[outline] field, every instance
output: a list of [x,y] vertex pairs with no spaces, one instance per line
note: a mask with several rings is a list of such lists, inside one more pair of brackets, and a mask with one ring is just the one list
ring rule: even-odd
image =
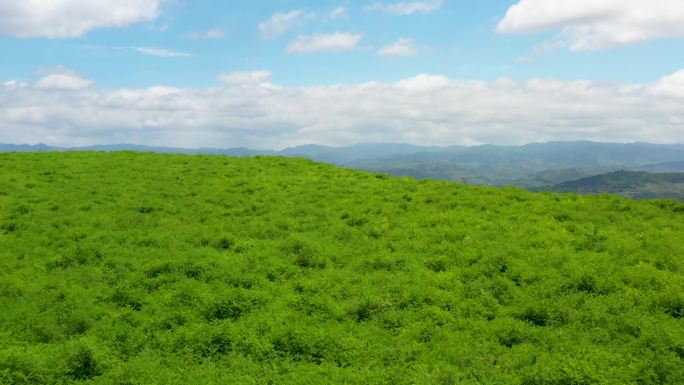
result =
[[684,204],[673,200],[634,201],[618,196],[582,196],[415,180],[333,167],[306,160],[275,157],[239,158],[111,152],[0,154],[0,384],[539,384],[683,384],[684,374]]

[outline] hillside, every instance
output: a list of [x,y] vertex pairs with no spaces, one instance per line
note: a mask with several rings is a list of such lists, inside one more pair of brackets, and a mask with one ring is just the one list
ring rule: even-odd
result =
[[617,196],[580,196],[416,180],[345,169],[301,159],[274,157],[239,158],[123,152],[0,153],[0,384],[10,384],[541,384],[684,384],[684,204],[673,200],[635,201]]
[[684,172],[684,160],[679,162],[670,162],[660,163],[639,167],[638,169],[642,171],[657,173],[667,173],[680,172]]
[[684,146],[642,143],[632,143],[626,144],[580,141],[539,143],[517,146],[502,146],[486,145],[466,147],[462,146],[419,146],[408,144],[374,143],[364,143],[340,147],[316,145],[305,145],[278,150],[256,150],[244,148],[200,148],[196,149],[126,145],[103,145],[71,148],[55,147],[43,145],[0,145],[0,152],[28,152],[51,151],[111,151],[128,150],[186,154],[217,154],[235,156],[277,155],[291,157],[303,157],[319,162],[394,175],[463,182],[471,184],[503,186],[510,185],[528,188],[536,188],[553,185],[586,177],[621,170],[664,172],[684,172]]
[[585,177],[623,169],[637,169],[657,164],[670,164],[674,167],[680,162],[684,161],[684,145],[660,145],[644,143],[616,144],[618,143],[578,142],[556,142],[532,144],[520,146],[495,146],[491,145],[468,147],[449,148],[442,151],[420,152],[355,160],[345,165],[361,169],[391,173],[395,175],[457,181],[465,180],[473,184],[498,185],[511,185],[528,188],[533,188],[556,184]]
[[626,171],[619,171],[610,173],[593,176],[548,187],[543,189],[544,191],[567,192],[585,194],[613,193],[623,195],[638,199],[649,198],[672,198],[684,200],[684,173],[657,173]]

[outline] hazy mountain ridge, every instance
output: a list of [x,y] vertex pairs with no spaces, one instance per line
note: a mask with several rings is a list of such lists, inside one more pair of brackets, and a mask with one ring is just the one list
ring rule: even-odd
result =
[[592,176],[547,187],[539,190],[546,191],[587,194],[614,193],[639,199],[650,198],[672,198],[684,200],[684,173],[654,173],[635,171],[618,171],[605,174]]
[[556,184],[585,177],[624,169],[635,170],[651,167],[668,167],[667,171],[684,171],[684,145],[657,145],[645,143],[621,144],[586,142],[551,142],[516,147],[506,146],[480,146],[447,151],[429,153],[425,152],[374,159],[363,159],[352,162],[349,166],[368,170],[385,172],[397,175],[448,180],[466,181],[473,184],[512,185],[529,188]]
[[150,146],[130,144],[98,145],[75,147],[67,147],[51,146],[41,143],[33,145],[27,144],[4,144],[0,143],[0,152],[43,152],[84,151],[133,151],[163,153],[174,154],[214,154],[219,155],[242,156],[276,155],[275,151],[268,151],[257,150],[241,147],[221,149],[217,148],[187,148],[156,146]]
[[659,163],[636,168],[641,171],[661,173],[684,172],[684,161],[682,162],[671,162]]
[[625,144],[577,141],[538,143],[516,146],[483,145],[470,147],[460,146],[421,146],[409,144],[377,143],[363,143],[342,147],[334,147],[314,144],[292,147],[281,150],[257,150],[246,148],[186,148],[162,147],[122,144],[114,145],[100,145],[69,148],[44,145],[0,145],[0,152],[81,151],[117,151],[124,150],[186,154],[217,154],[242,157],[257,156],[276,156],[301,157],[342,166],[403,176],[465,182],[470,184],[509,185],[535,189],[622,170],[657,172],[684,172],[684,145],[672,144],[629,143]]

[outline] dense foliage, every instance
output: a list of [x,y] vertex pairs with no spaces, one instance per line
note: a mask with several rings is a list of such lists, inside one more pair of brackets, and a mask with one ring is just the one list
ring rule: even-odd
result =
[[577,180],[565,182],[554,186],[546,187],[542,189],[547,191],[568,192],[586,194],[613,193],[619,194],[639,199],[659,197],[665,197],[684,200],[684,173],[657,173],[626,171],[617,171],[613,172],[584,178]]
[[0,154],[0,384],[341,384],[684,384],[684,204],[670,200],[634,201],[616,196],[579,196],[413,180],[338,168],[301,159],[206,156],[82,152],[78,153]]
[[[637,143],[622,144],[577,141],[565,142],[533,143],[521,146],[498,146],[492,145],[440,147],[385,143],[362,143],[349,146],[333,147],[312,144],[292,147],[281,150],[258,150],[243,148],[177,148],[119,144],[69,148],[48,146],[44,144],[30,145],[0,144],[0,152],[88,151],[117,151],[126,150],[193,155],[206,154],[237,156],[275,156],[300,157],[345,167],[390,174],[396,176],[464,182],[477,185],[510,186],[537,189],[583,178],[623,170],[668,173],[684,172],[684,145]],[[649,197],[671,198],[670,189],[655,189]]]

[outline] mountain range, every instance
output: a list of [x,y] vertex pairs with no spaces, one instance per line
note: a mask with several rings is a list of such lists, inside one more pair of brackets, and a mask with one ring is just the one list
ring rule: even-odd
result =
[[[684,145],[674,144],[629,143],[625,144],[576,141],[539,143],[516,146],[481,145],[477,146],[419,146],[410,144],[364,143],[341,147],[335,147],[311,144],[278,150],[259,150],[240,147],[236,148],[187,148],[159,147],[125,144],[78,147],[56,147],[43,144],[29,145],[0,144],[0,152],[83,151],[119,151],[124,150],[166,153],[193,154],[218,154],[243,157],[258,156],[277,156],[300,157],[341,166],[421,179],[427,178],[497,186],[510,185],[526,188],[551,190],[564,183],[605,174],[607,179],[619,175],[624,179],[626,174],[613,174],[620,171],[663,173],[675,173],[684,172]],[[644,174],[628,174],[641,180]]]
[[684,200],[684,173],[655,173],[632,171],[617,171],[566,182],[553,186],[545,187],[538,190],[545,191],[590,194],[610,193],[624,195],[635,199],[656,198],[672,198]]

